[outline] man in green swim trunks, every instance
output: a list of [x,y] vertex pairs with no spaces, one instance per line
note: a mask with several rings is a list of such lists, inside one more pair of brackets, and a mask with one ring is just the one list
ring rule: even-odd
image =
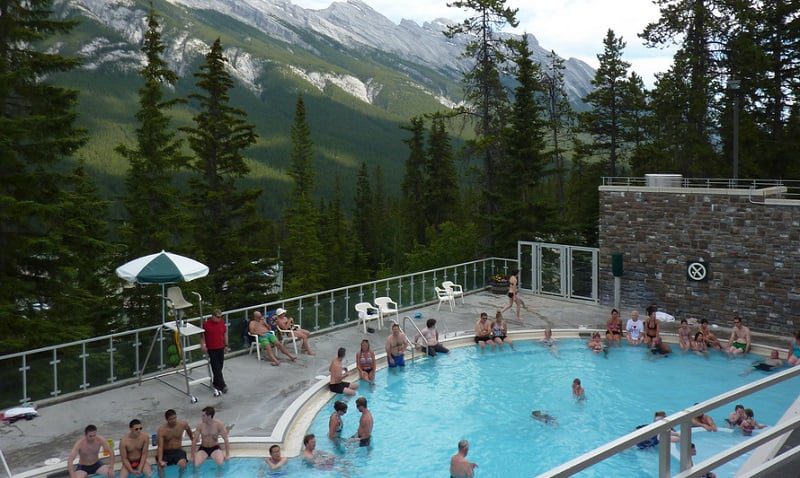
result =
[[265,352],[270,359],[273,366],[277,366],[281,364],[272,350],[273,346],[277,348],[292,361],[296,361],[296,357],[291,354],[281,342],[266,323],[260,311],[255,311],[250,320],[248,326],[248,331],[252,334],[258,336],[259,345],[264,347]]
[[741,318],[738,315],[734,317],[734,323],[727,352],[732,355],[744,354],[750,352],[751,342],[751,334],[749,328],[743,325]]

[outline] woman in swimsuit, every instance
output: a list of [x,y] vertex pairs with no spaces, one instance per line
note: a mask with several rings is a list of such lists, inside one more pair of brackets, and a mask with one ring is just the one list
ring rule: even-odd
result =
[[520,307],[527,308],[519,296],[519,283],[518,279],[519,269],[514,269],[508,279],[509,281],[509,290],[508,294],[509,300],[509,304],[500,312],[504,312],[512,308],[515,303],[516,305],[516,320],[521,322]]
[[511,338],[507,336],[507,324],[502,315],[501,311],[497,310],[494,322],[492,324],[491,328],[494,341],[497,344],[502,348],[503,344],[506,343],[514,350],[513,342]]
[[342,416],[346,414],[348,406],[343,401],[337,400],[334,404],[334,411],[329,420],[329,428],[328,437],[335,442],[341,441],[341,433],[343,426]]
[[375,377],[375,365],[376,361],[374,352],[370,349],[370,345],[368,339],[363,339],[361,342],[361,347],[359,351],[356,355],[356,363],[359,370],[360,378],[374,385]]
[[800,331],[797,331],[794,336],[794,339],[790,343],[789,349],[786,360],[789,366],[794,366],[800,364]]
[[679,343],[681,350],[686,351],[691,348],[691,340],[689,327],[687,319],[682,319],[678,331]]
[[615,345],[613,344],[619,345],[621,340],[622,332],[622,322],[620,318],[619,313],[617,309],[612,309],[610,317],[607,322],[606,339],[610,344]]
[[660,336],[660,324],[655,315],[656,315],[657,307],[653,306],[649,306],[647,309],[647,313],[648,317],[644,324],[645,334],[644,340],[645,344],[649,345],[655,337]]
[[697,354],[702,355],[706,355],[707,351],[707,345],[704,337],[702,332],[698,331],[695,335],[691,345],[692,350],[696,352]]

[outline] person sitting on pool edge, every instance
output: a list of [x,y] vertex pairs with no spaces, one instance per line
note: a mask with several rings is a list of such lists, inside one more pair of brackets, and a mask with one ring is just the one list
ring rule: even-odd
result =
[[492,335],[491,324],[488,320],[488,313],[482,312],[479,319],[474,326],[474,342],[480,346],[481,351],[485,351],[487,345],[488,343],[492,351],[496,347]]
[[622,323],[619,312],[615,307],[611,312],[611,315],[607,322],[606,336],[606,340],[609,345],[619,345],[622,335]]
[[[435,328],[436,320],[431,318],[426,321],[426,328],[422,329],[417,335],[414,340],[414,343],[420,346],[429,356],[433,357],[440,353],[449,353],[449,349],[443,346],[439,341],[439,336],[438,332]],[[420,338],[424,339],[424,343],[420,343]]]
[[700,326],[699,331],[702,332],[706,344],[709,348],[713,347],[722,350],[722,346],[719,340],[710,330],[709,323],[707,319],[703,318],[700,322]]
[[337,356],[331,362],[329,366],[330,379],[329,384],[329,390],[334,393],[343,393],[347,395],[355,395],[357,389],[359,385],[358,383],[352,383],[344,381],[347,371],[343,364],[343,360],[347,351],[344,347],[340,347],[337,352]]

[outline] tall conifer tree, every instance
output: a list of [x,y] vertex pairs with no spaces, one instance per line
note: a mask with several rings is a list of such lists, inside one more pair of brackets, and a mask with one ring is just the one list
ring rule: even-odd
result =
[[625,43],[622,38],[617,38],[613,30],[609,29],[603,42],[604,48],[603,53],[598,55],[599,66],[592,81],[594,88],[584,99],[591,107],[590,111],[581,114],[579,117],[581,129],[592,136],[592,141],[588,146],[594,155],[600,156],[606,163],[608,176],[616,176],[619,171],[618,163],[623,147],[625,136],[623,122],[626,89],[625,85],[628,69],[630,64],[622,59]]
[[[222,43],[217,39],[207,54],[199,72],[195,73],[197,92],[189,95],[190,100],[198,105],[199,111],[194,117],[194,126],[181,129],[188,134],[188,142],[196,157],[190,161],[190,168],[198,174],[189,178],[189,210],[191,214],[191,237],[198,257],[214,272],[213,297],[227,296],[225,306],[238,305],[259,291],[250,288],[243,291],[244,277],[257,273],[253,266],[263,252],[259,239],[261,231],[255,203],[261,191],[257,189],[244,189],[236,183],[250,172],[242,152],[256,142],[255,127],[246,121],[246,114],[240,109],[231,106],[229,92],[234,86],[233,79],[226,69],[227,60],[223,55]],[[251,287],[257,284],[247,283]]]
[[532,55],[526,34],[521,40],[513,42],[513,60],[516,64],[516,78],[517,86],[514,91],[514,100],[506,132],[507,153],[498,172],[498,183],[505,193],[499,198],[500,210],[493,218],[492,227],[498,252],[513,254],[518,240],[523,239],[543,238],[553,230],[552,218],[552,203],[545,199],[542,188],[542,178],[544,174],[546,161],[545,152],[546,146],[544,137],[547,124],[538,98],[544,90],[539,65],[532,60]]
[[[472,150],[481,158],[483,165],[482,189],[484,193],[482,211],[489,218],[497,212],[497,198],[502,192],[497,190],[496,179],[497,164],[503,154],[503,134],[504,122],[508,109],[508,94],[501,81],[501,71],[506,62],[507,42],[498,33],[507,25],[515,28],[518,24],[516,16],[518,10],[505,7],[506,0],[457,0],[447,5],[451,7],[472,10],[474,15],[455,25],[450,26],[444,33],[449,38],[459,35],[467,36],[467,43],[462,56],[473,64],[470,70],[464,73],[462,82],[464,87],[466,103],[472,106],[464,110],[475,124],[476,139],[470,142]],[[487,233],[488,244],[491,248],[492,235]]]
[[425,216],[419,213],[419,203],[423,196],[425,188],[424,177],[426,159],[424,121],[421,116],[411,118],[409,125],[401,126],[410,133],[412,137],[402,140],[409,146],[409,155],[405,165],[405,172],[402,184],[403,199],[402,203],[406,227],[407,245],[412,248],[414,244],[424,244],[426,223]]
[[565,153],[569,151],[574,132],[575,114],[567,96],[564,75],[564,60],[558,57],[552,49],[548,54],[542,77],[544,92],[543,98],[545,106],[544,111],[550,148],[547,153],[550,160],[550,169],[553,173],[549,175],[555,181],[555,202],[562,218],[565,212],[566,206],[565,186],[567,179],[567,171],[565,161]]
[[[71,250],[69,244],[63,242],[64,234],[61,224],[69,207],[65,207],[64,177],[56,171],[85,142],[85,133],[74,126],[77,95],[75,91],[53,86],[49,79],[55,74],[73,69],[79,61],[48,51],[39,42],[70,31],[76,24],[52,18],[51,0],[9,0],[0,3],[0,169],[2,176],[0,183],[0,310],[0,320],[5,330],[14,332],[0,337],[0,349],[11,351],[41,345],[45,342],[78,338],[85,332],[83,316],[73,314],[73,307],[81,298],[64,294],[65,290],[78,291],[82,285],[75,280],[78,274],[93,274],[70,259],[80,252]],[[100,231],[87,231],[87,241],[99,237]],[[64,327],[59,318],[71,317],[71,327]]]
[[459,205],[459,194],[450,138],[445,127],[445,118],[441,115],[433,115],[428,136],[428,156],[426,164],[426,176],[424,198],[425,205],[424,210],[428,224],[437,231],[442,223],[456,219],[456,212],[460,210]]
[[[181,242],[186,234],[187,216],[183,214],[179,192],[174,182],[174,176],[186,163],[188,159],[182,152],[182,140],[178,138],[176,130],[172,129],[166,111],[178,103],[179,99],[165,99],[164,89],[177,81],[177,76],[168,66],[162,57],[166,48],[161,38],[160,26],[156,12],[151,9],[148,14],[142,49],[145,56],[145,64],[139,73],[145,83],[139,88],[139,109],[135,115],[138,122],[135,146],[120,144],[115,150],[131,164],[125,179],[126,194],[122,201],[127,214],[126,220],[120,229],[122,239],[127,247],[125,258],[131,259],[163,250],[177,251],[183,248]],[[145,285],[126,290],[127,316],[132,326],[152,325],[156,317],[160,317],[161,300],[153,287]]]
[[314,172],[313,164],[314,154],[303,97],[299,96],[297,100],[295,116],[291,131],[292,150],[289,174],[293,181],[290,204],[285,215],[287,234],[285,245],[285,284],[289,295],[307,293],[313,291],[322,290],[324,283],[322,269],[324,265],[323,247],[320,240],[319,217],[313,200]]

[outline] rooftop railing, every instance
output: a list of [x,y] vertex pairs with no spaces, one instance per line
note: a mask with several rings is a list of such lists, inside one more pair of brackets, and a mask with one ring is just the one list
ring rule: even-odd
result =
[[757,190],[776,187],[784,187],[785,191],[777,192],[771,196],[780,199],[789,199],[800,200],[800,180],[766,179],[742,179],[720,178],[685,178],[677,174],[655,174],[637,177],[603,177],[601,186],[620,187],[673,187],[697,189],[714,189]]
[[[540,475],[539,478],[559,478],[572,476],[606,459],[628,450],[640,442],[657,435],[659,439],[658,462],[658,478],[666,478],[671,476],[670,430],[680,426],[680,472],[676,477],[685,478],[701,476],[719,466],[764,443],[781,437],[800,427],[800,416],[779,423],[767,430],[738,445],[719,453],[700,463],[691,464],[692,417],[707,413],[721,406],[784,381],[800,376],[800,366],[782,371],[727,392],[673,414],[621,437],[571,460]],[[780,465],[779,461],[775,459],[775,465]]]
[[[0,409],[32,401],[43,403],[67,398],[75,394],[96,392],[137,382],[149,346],[155,338],[156,347],[142,374],[145,378],[160,373],[177,365],[178,355],[172,336],[165,333],[159,324],[143,328],[0,356]],[[489,276],[499,273],[507,274],[516,267],[517,260],[493,257],[414,273],[406,274],[227,311],[223,313],[228,327],[229,341],[232,350],[244,349],[248,316],[255,310],[266,312],[282,307],[304,328],[314,331],[325,331],[351,324],[357,320],[354,304],[365,301],[372,302],[376,297],[389,296],[403,309],[425,305],[437,301],[433,287],[449,280],[462,285],[465,292],[483,289],[488,285]],[[198,325],[203,318],[198,316],[187,320]],[[199,354],[192,361],[200,358],[200,351],[193,351],[189,354]]]

